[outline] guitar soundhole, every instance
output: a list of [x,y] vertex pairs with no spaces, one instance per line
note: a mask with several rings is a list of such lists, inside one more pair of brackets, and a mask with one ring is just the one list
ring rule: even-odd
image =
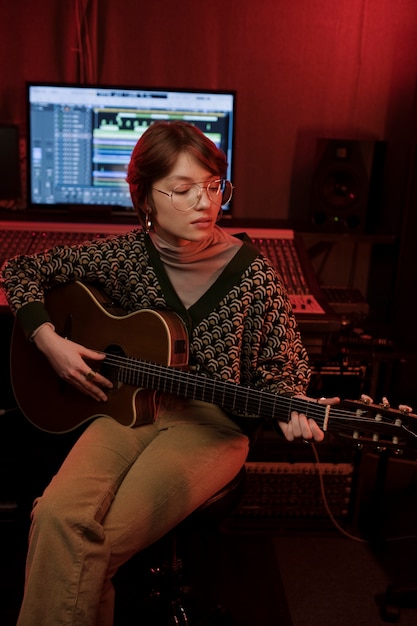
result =
[[125,358],[125,354],[121,347],[117,345],[110,345],[103,350],[108,356],[103,362],[100,368],[100,373],[107,378],[113,383],[114,389],[119,388],[122,384],[121,375],[121,371],[122,361],[118,362],[118,357]]

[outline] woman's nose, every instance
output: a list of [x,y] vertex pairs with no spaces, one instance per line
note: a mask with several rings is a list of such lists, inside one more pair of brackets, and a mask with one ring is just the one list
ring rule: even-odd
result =
[[208,208],[211,204],[212,201],[209,195],[209,193],[207,187],[202,187],[204,188],[200,188],[198,201],[196,207],[197,211],[199,209]]

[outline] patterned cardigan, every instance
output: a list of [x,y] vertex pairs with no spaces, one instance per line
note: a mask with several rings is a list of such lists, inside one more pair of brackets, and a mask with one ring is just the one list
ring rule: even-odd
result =
[[[108,296],[128,313],[144,308],[173,310],[181,316],[187,328],[189,337],[190,363],[197,373],[217,379],[272,392],[293,394],[306,392],[310,375],[307,353],[302,343],[290,302],[280,277],[270,262],[251,243],[244,243],[212,287],[189,309],[184,308],[168,277],[157,252],[148,236],[139,228],[125,234],[91,241],[75,246],[59,246],[39,254],[18,256],[6,261],[1,271],[1,283],[11,308],[28,336],[49,317],[43,303],[44,292],[66,282],[77,280],[96,284],[104,290]],[[236,235],[244,239],[246,235]]]

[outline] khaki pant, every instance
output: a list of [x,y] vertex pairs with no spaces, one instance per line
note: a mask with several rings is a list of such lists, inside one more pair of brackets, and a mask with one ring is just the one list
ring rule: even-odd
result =
[[35,501],[32,516],[27,563],[25,591],[17,626],[109,626],[113,625],[114,593],[111,579],[121,564],[162,536],[235,476],[244,463],[248,452],[248,438],[240,432],[240,428],[218,408],[205,402],[175,402],[175,408],[162,408],[155,423],[135,428],[124,427],[110,417],[98,418],[84,431],[42,496]]

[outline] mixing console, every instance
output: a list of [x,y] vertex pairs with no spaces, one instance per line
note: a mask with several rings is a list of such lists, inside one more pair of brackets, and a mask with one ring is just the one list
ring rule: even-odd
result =
[[[337,330],[340,322],[330,308],[314,276],[303,244],[294,231],[287,229],[260,229],[250,228],[244,229],[261,252],[270,259],[279,272],[287,289],[295,313],[302,329],[309,331],[318,331]],[[62,244],[72,245],[91,239],[124,232],[132,228],[132,224],[91,224],[44,222],[6,222],[0,222],[0,265],[8,258],[18,254],[32,254]],[[4,295],[0,292],[0,308],[7,307]],[[236,229],[226,228],[230,233],[235,233]]]

